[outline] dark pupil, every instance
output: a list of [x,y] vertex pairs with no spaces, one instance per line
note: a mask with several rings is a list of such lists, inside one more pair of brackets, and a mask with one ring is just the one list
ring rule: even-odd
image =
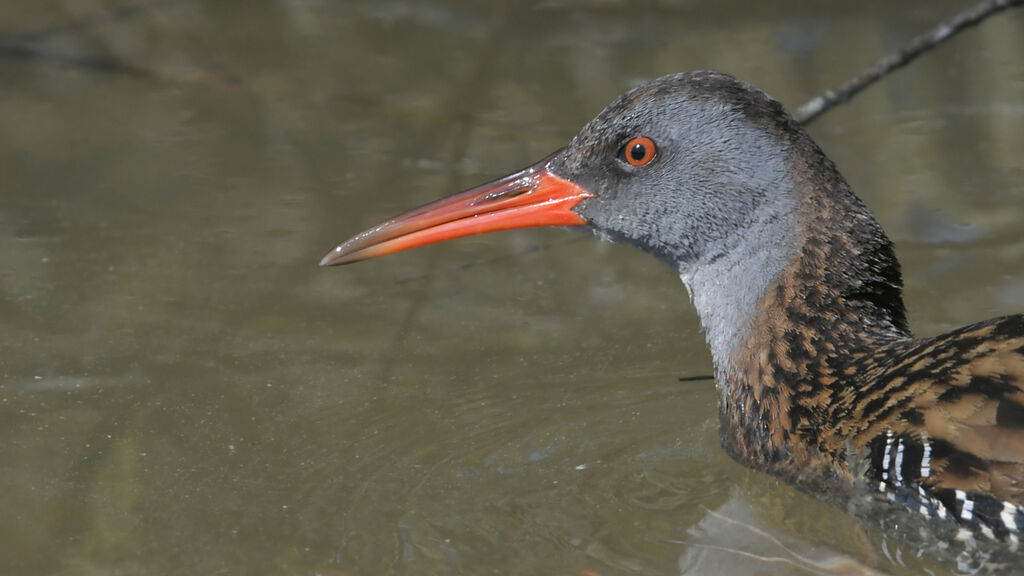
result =
[[630,155],[633,160],[638,161],[643,160],[646,155],[646,149],[644,145],[638,143],[633,146],[630,151]]

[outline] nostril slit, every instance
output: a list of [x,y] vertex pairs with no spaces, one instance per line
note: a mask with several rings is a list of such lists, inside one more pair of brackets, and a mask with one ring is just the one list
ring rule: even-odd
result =
[[517,197],[530,191],[532,187],[528,186],[521,186],[521,187],[500,191],[491,192],[483,197],[476,200],[472,203],[473,206],[505,199]]

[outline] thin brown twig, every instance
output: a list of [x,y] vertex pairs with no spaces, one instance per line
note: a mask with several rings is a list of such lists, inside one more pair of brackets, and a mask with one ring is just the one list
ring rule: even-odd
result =
[[1024,0],[987,0],[973,6],[957,14],[952,18],[941,23],[929,31],[914,38],[902,48],[877,60],[875,64],[860,73],[835,90],[828,90],[812,99],[798,108],[792,116],[800,123],[806,125],[828,110],[851,99],[856,94],[895,70],[904,66],[962,31],[979,23],[990,16],[1007,9],[1024,5]]

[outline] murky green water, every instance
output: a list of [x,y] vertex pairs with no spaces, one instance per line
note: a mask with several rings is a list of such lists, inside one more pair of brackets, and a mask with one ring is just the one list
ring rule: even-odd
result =
[[[715,68],[738,74],[795,107],[966,4],[948,1],[842,3],[651,2],[284,1],[7,2],[0,14],[0,574],[674,574],[803,574],[794,558],[750,525],[808,559],[861,563],[894,573],[917,573],[914,552],[863,532],[843,513],[728,459],[718,446],[713,384],[677,379],[710,372],[710,360],[682,287],[671,270],[633,250],[558,230],[531,230],[471,238],[342,269],[317,269],[318,258],[339,240],[401,210],[522,166],[560,146],[613,97],[643,79],[686,69]],[[904,266],[912,325],[923,335],[1024,307],[1024,15],[1022,11],[987,22],[815,123],[812,130],[893,237]],[[770,564],[729,550],[790,560]]]

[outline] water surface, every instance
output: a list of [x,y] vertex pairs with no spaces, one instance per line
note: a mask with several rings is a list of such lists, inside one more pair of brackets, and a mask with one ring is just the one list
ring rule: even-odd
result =
[[[396,212],[531,163],[563,144],[611,99],[640,81],[680,70],[714,68],[740,75],[795,107],[964,5],[949,1],[828,3],[658,2],[279,1],[0,2],[0,435],[0,572],[14,574],[542,574],[807,573],[780,544],[811,561],[860,563],[896,574],[946,571],[861,528],[841,512],[730,460],[718,446],[715,392],[709,381],[679,382],[680,377],[710,373],[710,359],[684,290],[670,269],[632,249],[557,230],[527,230],[472,238],[341,269],[317,269],[318,258],[338,241]],[[1024,12],[988,21],[814,123],[811,130],[895,240],[904,268],[912,327],[922,335],[1024,308]],[[734,551],[787,559],[769,563]]]

